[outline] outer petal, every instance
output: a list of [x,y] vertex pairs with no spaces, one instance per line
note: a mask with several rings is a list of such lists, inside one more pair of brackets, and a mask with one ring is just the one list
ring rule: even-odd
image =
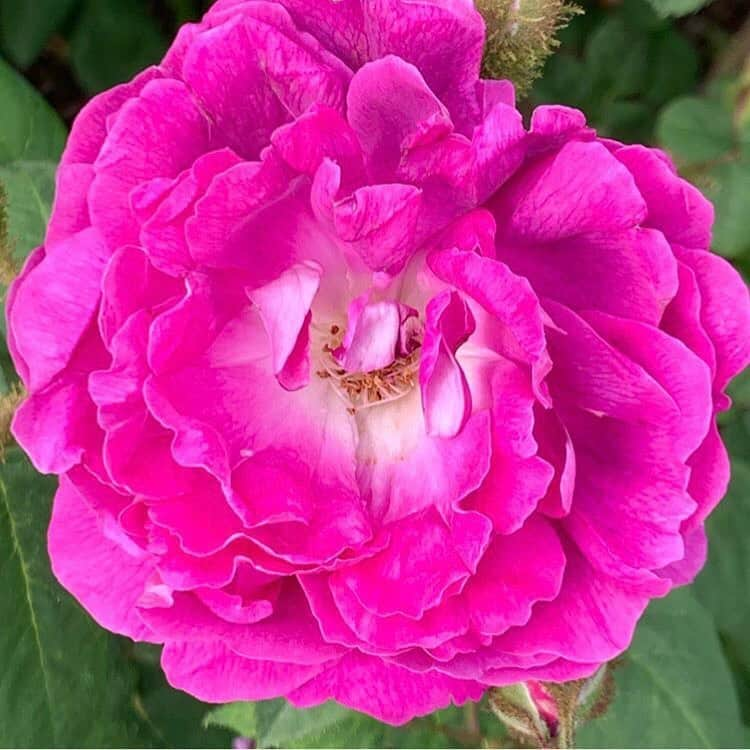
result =
[[639,224],[647,216],[647,207],[636,186],[634,179],[627,169],[600,144],[573,141],[566,144],[557,153],[542,159],[520,175],[513,185],[498,195],[493,205],[500,230],[510,240],[530,242],[548,242],[591,232],[604,232],[628,229]]
[[671,247],[660,232],[650,229],[633,228],[618,232],[596,233],[548,244],[511,246],[502,244],[498,250],[498,258],[507,264],[517,274],[528,279],[539,296],[551,298],[575,310],[597,310],[658,325],[666,307],[678,292],[678,266]]
[[711,253],[689,250],[678,250],[678,257],[694,271],[701,294],[701,321],[716,350],[717,364],[715,388],[720,393],[733,377],[750,363],[750,291],[737,271],[724,259]]
[[464,0],[436,0],[413,2],[406,0],[346,0],[332,7],[324,0],[283,0],[283,4],[289,8],[300,27],[310,31],[353,68],[358,68],[369,60],[375,60],[390,54],[395,55],[416,66],[424,75],[430,88],[446,103],[461,130],[468,130],[475,122],[479,109],[475,88],[478,77],[484,40],[484,24],[473,4]]
[[13,435],[31,458],[36,469],[43,473],[63,473],[79,463],[88,448],[96,449],[101,443],[101,433],[96,424],[95,408],[86,390],[86,378],[79,376],[61,378],[44,389],[29,396],[16,411],[12,425]]
[[134,557],[122,548],[103,536],[94,513],[68,479],[63,476],[54,504],[48,540],[53,572],[64,587],[70,591],[102,626],[117,633],[139,640],[155,641],[153,633],[138,617],[135,607],[154,568],[154,562],[149,556]]
[[649,600],[647,595],[639,594],[613,579],[598,573],[570,546],[566,544],[567,568],[560,593],[553,601],[537,604],[528,624],[511,630],[495,639],[492,649],[518,654],[549,653],[578,662],[587,663],[608,661],[623,652],[630,643],[635,627]]
[[100,233],[92,229],[87,229],[47,250],[46,257],[16,282],[8,321],[13,331],[15,354],[24,361],[28,375],[26,384],[32,391],[41,389],[68,364],[78,343],[89,325],[99,303],[101,278],[108,252]]
[[156,80],[146,85],[138,97],[128,101],[110,124],[107,137],[94,165],[96,176],[89,192],[89,209],[93,225],[100,230],[111,252],[126,244],[138,244],[138,227],[130,200],[130,194],[133,188],[156,177],[175,177],[182,171],[190,167],[196,158],[210,149],[210,130],[208,121],[195,102],[185,85],[176,81]]
[[352,651],[316,677],[287,695],[290,701],[300,707],[314,706],[332,698],[351,708],[368,713],[383,721],[393,724],[402,724],[416,716],[424,715],[454,703],[459,705],[469,700],[478,700],[486,688],[479,683],[453,679],[437,673],[419,674],[374,657],[367,656],[357,651]]
[[183,690],[205,702],[214,703],[224,703],[234,701],[253,701],[274,698],[285,694],[309,680],[321,671],[321,665],[297,665],[249,659],[239,655],[221,643],[192,642],[188,643],[173,641],[166,645],[162,653],[162,666],[169,682],[173,687]]
[[253,623],[235,623],[219,617],[191,593],[176,593],[172,606],[143,609],[140,616],[167,642],[204,643],[208,644],[223,643],[238,655],[252,660],[259,659],[285,665],[314,666],[324,664],[344,652],[342,648],[323,641],[317,624],[310,614],[303,596],[294,580],[290,581],[275,603],[273,612]]
[[714,214],[713,206],[695,187],[678,176],[662,153],[642,146],[630,146],[614,150],[615,157],[626,166],[634,178],[639,191],[647,203],[648,211],[646,225],[661,230],[670,242],[693,248],[707,249],[710,243]]

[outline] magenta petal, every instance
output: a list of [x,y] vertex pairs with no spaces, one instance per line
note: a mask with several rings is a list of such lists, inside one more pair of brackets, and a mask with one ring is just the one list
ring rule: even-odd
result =
[[523,161],[526,151],[526,137],[521,116],[514,107],[498,103],[486,116],[479,127],[473,132],[472,149],[476,161],[477,177],[477,198],[479,202],[485,201],[513,174]]
[[[352,709],[368,713],[383,721],[393,724],[402,724],[415,716],[425,715],[453,703],[460,705],[468,700],[478,700],[484,692],[484,686],[475,682],[453,679],[436,672],[420,674],[380,659],[368,656],[355,650],[350,652],[311,680],[287,696],[291,702],[300,707],[309,707],[333,699]],[[373,694],[372,685],[377,685],[378,689]]]
[[138,227],[129,198],[131,191],[140,184],[156,177],[175,177],[209,148],[209,123],[184,84],[170,80],[155,80],[147,84],[138,97],[128,100],[110,124],[106,140],[94,164],[96,176],[89,192],[89,208],[93,226],[100,230],[111,252],[123,245],[138,243]]
[[558,148],[570,140],[593,140],[595,133],[593,129],[586,127],[586,117],[583,112],[569,107],[557,105],[542,105],[533,110],[531,121],[531,126],[528,138],[528,145],[530,152],[536,155],[551,149]]
[[361,143],[368,162],[368,168],[378,180],[388,181],[394,174],[404,151],[408,148],[443,137],[452,131],[453,127],[447,110],[427,85],[418,69],[399,58],[390,56],[366,65],[355,75],[348,92],[348,118]]
[[696,512],[685,524],[685,531],[690,532],[703,523],[708,516],[726,494],[730,478],[730,459],[715,422],[712,422],[707,435],[701,445],[688,460],[688,464],[691,470],[688,492],[698,505]]
[[12,433],[29,455],[38,471],[45,473],[62,473],[69,470],[79,462],[88,447],[96,447],[101,438],[96,424],[95,407],[87,393],[85,377],[60,378],[44,389],[29,396],[17,409],[12,424]]
[[64,587],[72,593],[101,625],[115,632],[139,640],[156,641],[152,631],[140,620],[135,607],[154,568],[154,561],[146,555],[135,557],[103,536],[94,513],[67,478],[63,478],[54,502],[48,540],[53,572]]
[[[722,392],[730,380],[750,363],[750,337],[746,334],[750,327],[750,291],[739,273],[724,259],[711,253],[691,250],[679,250],[678,258],[691,268],[695,274],[701,296],[701,322],[715,346],[717,361],[715,389]],[[729,309],[733,314],[726,314]]]
[[675,586],[680,586],[692,583],[706,562],[708,542],[703,526],[697,526],[685,536],[685,554],[682,560],[675,562],[658,571],[659,575],[669,578]]
[[511,653],[525,654],[543,652],[580,662],[607,661],[620,654],[630,643],[637,622],[647,605],[649,598],[592,569],[578,553],[566,546],[567,566],[560,593],[553,601],[540,603],[534,608],[532,616],[527,624],[510,630],[495,639],[495,647]]
[[489,537],[489,522],[478,513],[456,514],[448,526],[434,509],[430,509],[417,515],[406,518],[388,527],[389,544],[386,549],[352,567],[342,569],[332,575],[331,586],[335,598],[338,587],[345,587],[351,590],[368,610],[380,615],[399,614],[417,618],[440,601],[448,588],[465,579],[475,570]]
[[498,198],[498,223],[509,237],[528,242],[547,242],[596,231],[624,230],[639,224],[647,216],[647,207],[630,172],[601,144],[572,141],[566,144],[555,154],[529,170],[507,194]]
[[350,181],[357,181],[361,178],[364,166],[361,146],[354,131],[340,113],[333,109],[316,105],[293,122],[277,129],[272,135],[271,142],[284,160],[295,170],[312,175],[326,158],[331,159],[341,166],[342,170]]
[[481,59],[484,36],[484,27],[481,17],[472,4],[454,0],[431,0],[427,2],[405,2],[401,0],[377,0],[361,3],[357,0],[332,7],[324,0],[283,0],[283,5],[289,9],[300,27],[311,32],[353,68],[359,67],[368,61],[391,55],[397,56],[422,71],[430,88],[445,102],[462,130],[469,130],[474,123],[479,109],[475,87]]
[[344,241],[351,244],[367,266],[374,271],[386,271],[393,274],[399,272],[415,249],[414,239],[422,201],[422,192],[412,185],[387,184],[359,188],[349,197],[336,202],[333,206],[333,225],[338,236]]
[[63,163],[58,169],[56,180],[55,197],[45,238],[45,244],[49,246],[83,230],[90,226],[90,220],[87,199],[88,190],[94,178],[94,170],[91,164]]
[[111,115],[118,112],[128,100],[139,95],[145,86],[152,80],[163,78],[162,72],[156,67],[149,67],[131,81],[117,86],[93,98],[81,111],[73,124],[67,146],[62,158],[62,164],[94,164],[108,131],[107,123]]
[[492,410],[492,461],[484,483],[470,498],[468,506],[485,514],[492,520],[495,531],[501,534],[516,532],[532,514],[547,491],[553,475],[552,466],[538,454],[538,447],[533,435],[534,423],[534,398],[529,375],[512,363],[500,360],[491,368]]
[[285,694],[309,680],[321,672],[321,665],[299,665],[249,659],[238,654],[222,643],[170,641],[163,649],[161,663],[170,685],[209,703],[224,703],[234,701],[253,701],[274,698]]
[[576,310],[598,310],[615,315],[658,325],[667,306],[678,292],[678,265],[672,249],[662,234],[654,229],[635,228],[619,232],[598,233],[550,243],[536,245],[500,246],[497,258],[508,264],[515,273],[528,279],[538,295],[550,298]]
[[547,351],[544,329],[544,316],[538,299],[527,280],[512,273],[506,265],[493,259],[457,249],[448,249],[432,253],[428,258],[428,264],[437,277],[459,289],[478,303],[490,317],[481,328],[482,344],[510,359],[531,364],[533,376],[532,381],[536,395],[542,402],[547,402],[546,388],[542,382],[551,365]]
[[235,623],[219,617],[191,593],[175,593],[172,606],[143,609],[141,615],[154,631],[169,642],[224,643],[239,656],[282,664],[312,666],[324,664],[344,652],[340,647],[323,641],[317,623],[311,615],[303,594],[295,583],[290,582],[273,605],[273,610],[257,621],[249,623]]
[[101,296],[100,286],[105,262],[109,254],[97,230],[88,229],[48,249],[46,256],[16,283],[8,322],[14,331],[15,350],[28,368],[27,386],[34,390],[42,388],[66,366],[95,313]]
[[[176,276],[182,276],[196,265],[190,253],[185,234],[186,221],[194,214],[196,201],[203,195],[215,177],[241,162],[239,158],[230,148],[210,152],[197,159],[190,170],[183,173],[166,187],[161,185],[163,178],[157,178],[140,186],[131,196],[134,208],[142,223],[140,238],[143,248],[153,264],[166,273]],[[153,190],[157,196],[150,195]],[[148,207],[143,205],[148,200]]]
[[515,533],[507,536],[494,536],[478,567],[476,576],[471,579],[464,592],[465,605],[474,626],[479,632],[486,634],[498,634],[506,631],[509,627],[526,624],[532,615],[532,606],[539,601],[549,601],[557,596],[561,588],[566,560],[562,545],[554,528],[548,521],[537,518],[531,520]]
[[198,34],[188,48],[182,66],[183,79],[197,94],[208,112],[212,113],[216,125],[228,145],[245,158],[255,159],[266,144],[273,130],[288,119],[289,115],[275,95],[272,87],[264,72],[257,55],[252,53],[254,45],[249,27],[250,22],[241,18],[236,18],[217,27]]
[[408,437],[393,430],[393,418],[406,415],[399,411],[399,400],[391,406],[378,407],[383,414],[383,423],[375,419],[368,420],[367,431],[360,436],[360,465],[358,469],[358,478],[372,515],[384,523],[398,520],[418,511],[435,506],[446,518],[450,516],[454,507],[482,484],[491,465],[492,456],[490,415],[485,409],[472,415],[458,434],[451,438],[430,437],[425,434],[423,424],[418,416],[421,411],[418,397],[407,397],[404,401],[411,401],[409,408],[416,413],[414,430],[418,433],[415,446],[403,455]]
[[681,178],[676,173],[657,151],[641,146],[630,146],[615,150],[614,156],[626,166],[634,178],[639,191],[647,203],[648,213],[645,224],[662,231],[670,242],[693,248],[706,249],[710,244],[714,213],[713,207],[697,188]]

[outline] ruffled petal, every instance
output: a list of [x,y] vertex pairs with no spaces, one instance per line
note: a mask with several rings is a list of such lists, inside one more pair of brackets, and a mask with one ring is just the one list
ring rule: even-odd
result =
[[236,653],[223,643],[170,641],[163,649],[161,660],[162,667],[171,686],[187,692],[207,703],[225,703],[235,701],[253,701],[274,698],[284,694],[303,684],[322,671],[321,665],[301,665],[250,659]]
[[12,304],[9,313],[9,324],[13,331],[14,349],[25,365],[21,374],[26,376],[26,386],[32,390],[39,390],[49,383],[54,376],[66,367],[97,309],[101,295],[100,286],[105,263],[109,255],[101,234],[93,229],[88,229],[47,249],[43,259],[35,255],[33,267],[15,282]]
[[469,700],[478,700],[486,688],[479,683],[454,679],[436,672],[420,674],[356,651],[351,651],[305,684],[286,695],[291,702],[301,708],[312,706],[333,699],[350,708],[370,714],[379,720],[398,725],[406,722],[415,716],[424,715],[454,703],[460,705]]
[[83,498],[67,478],[63,477],[54,502],[48,538],[49,550],[53,571],[60,583],[78,599],[100,625],[114,632],[139,640],[159,642],[149,627],[137,616],[136,605],[154,568],[154,561],[147,555],[136,557],[102,535],[95,515]]

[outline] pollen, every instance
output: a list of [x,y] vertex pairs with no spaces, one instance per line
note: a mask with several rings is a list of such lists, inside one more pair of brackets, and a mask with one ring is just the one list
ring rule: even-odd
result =
[[329,380],[338,395],[346,402],[349,413],[354,415],[360,410],[395,401],[407,395],[417,385],[420,356],[420,348],[414,349],[409,355],[397,358],[386,367],[368,372],[351,372],[344,370],[332,354],[340,343],[341,331],[334,325],[330,330],[334,340],[322,346],[320,362],[322,366],[316,371],[316,375],[323,380]]

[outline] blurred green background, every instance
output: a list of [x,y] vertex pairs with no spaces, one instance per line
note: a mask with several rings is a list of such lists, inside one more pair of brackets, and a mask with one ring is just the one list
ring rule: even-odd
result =
[[[158,667],[158,651],[113,636],[98,628],[52,578],[45,548],[45,532],[54,482],[36,475],[18,449],[8,444],[0,476],[0,747],[231,747],[239,734],[264,747],[510,747],[515,745],[484,704],[439,712],[396,730],[333,705],[301,713],[278,701],[211,708],[169,688]],[[715,249],[747,275],[750,270],[750,2],[737,0],[591,0],[560,36],[561,45],[521,108],[554,101],[582,108],[602,134],[622,140],[657,144],[669,151],[682,171],[716,203]],[[709,520],[710,561],[695,585],[654,604],[640,625],[632,648],[616,668],[617,694],[609,714],[581,729],[579,742],[582,747],[748,747],[750,741],[750,379],[747,374],[733,386],[734,409],[722,417],[722,430],[733,458],[734,477],[729,497]],[[41,242],[52,199],[55,169],[72,119],[91,95],[123,80],[160,58],[180,23],[196,18],[211,3],[194,0],[0,0],[0,179],[3,220],[0,242],[8,251],[0,262],[0,279],[6,284],[30,250]],[[2,336],[0,344],[0,430],[5,436],[19,390]]]

